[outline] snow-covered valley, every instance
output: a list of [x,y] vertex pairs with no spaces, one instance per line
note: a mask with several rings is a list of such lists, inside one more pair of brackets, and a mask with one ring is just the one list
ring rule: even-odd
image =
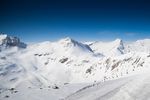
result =
[[80,42],[72,39],[68,37],[54,42],[47,41],[45,42],[33,44],[28,44],[21,42],[19,38],[6,35],[0,35],[0,100],[51,100],[150,100],[149,92],[150,94],[150,73],[150,39],[146,39],[128,43],[120,39],[108,42],[94,41],[96,42]]

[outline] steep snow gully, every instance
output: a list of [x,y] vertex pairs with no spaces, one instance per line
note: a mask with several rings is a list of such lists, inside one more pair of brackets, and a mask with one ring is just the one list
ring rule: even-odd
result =
[[123,42],[120,38],[110,42],[93,41],[95,42],[79,42],[68,37],[54,42],[47,41],[39,43],[33,44],[26,44],[22,42],[19,38],[2,34],[0,37],[0,100],[51,100],[150,100],[150,95],[149,97],[150,89],[150,50],[150,39],[139,40],[134,42]]

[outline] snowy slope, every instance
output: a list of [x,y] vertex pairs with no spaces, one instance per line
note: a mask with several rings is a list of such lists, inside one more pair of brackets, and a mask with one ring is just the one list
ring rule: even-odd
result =
[[[101,87],[97,89],[99,90],[94,90],[94,93],[98,93],[97,97],[101,99],[101,95],[106,94],[96,91],[103,91],[113,81],[112,87],[118,88],[123,84],[125,84],[129,82],[130,77],[136,76],[140,73],[146,72],[144,70],[149,70],[150,58],[149,50],[150,50],[150,39],[140,40],[130,43],[125,43],[120,39],[116,39],[115,41],[107,42],[96,42],[82,43],[72,39],[68,37],[54,42],[46,41],[47,42],[38,43],[26,46],[26,43],[20,42],[19,38],[6,35],[0,35],[1,50],[0,55],[0,99],[12,99],[10,100],[22,99],[29,95],[31,96],[30,100],[40,100],[42,99],[46,100],[50,98],[54,100],[62,99],[66,98],[67,99],[81,98],[80,94],[80,92],[76,94],[76,92],[90,84],[102,83],[105,86],[97,85]],[[93,91],[85,89],[87,94]],[[88,100],[84,98],[85,93],[81,94],[84,97],[80,100]],[[115,88],[110,88],[106,93],[112,90],[117,91],[113,89]],[[32,94],[37,94],[34,96],[30,95]],[[75,96],[71,96],[71,94],[75,94]],[[122,80],[121,83],[117,80]],[[18,90],[20,92],[14,92]],[[49,93],[45,93],[46,90]],[[93,87],[92,85],[88,87]],[[54,95],[57,93],[59,95]]]
[[123,54],[124,52],[123,53],[124,48],[123,41],[120,39],[116,39],[115,41],[109,42],[94,42],[88,45],[92,48],[93,51],[97,53],[101,53],[105,55],[106,56],[117,56]]
[[149,76],[150,68],[149,71],[144,70],[146,71],[143,73],[138,75],[125,78],[117,79],[118,80],[108,81],[103,83],[99,83],[87,86],[72,94],[66,97],[65,100],[149,100],[150,98],[149,94],[150,90],[150,83],[149,78],[150,80],[150,74]]
[[126,46],[126,52],[145,52],[150,53],[150,39],[146,39],[142,40],[138,40],[127,45]]
[[[26,85],[37,86],[39,87],[57,84],[62,84],[70,82],[78,82],[86,80],[85,76],[85,72],[88,66],[92,64],[96,61],[97,57],[96,55],[96,58],[93,52],[88,46],[78,42],[69,38],[68,38],[55,42],[45,42],[29,46],[26,49],[18,51],[11,53],[11,57],[6,55],[10,55],[9,51],[5,54],[3,50],[3,54],[1,58],[5,58],[6,59],[1,59],[1,73],[2,77],[1,78],[2,82],[1,83],[2,87],[16,87],[20,84],[26,81]],[[94,60],[94,62],[90,64],[86,64],[88,60]],[[80,76],[80,80],[79,78],[78,76]],[[79,58],[80,55],[80,60]],[[9,84],[4,84],[7,83]]]

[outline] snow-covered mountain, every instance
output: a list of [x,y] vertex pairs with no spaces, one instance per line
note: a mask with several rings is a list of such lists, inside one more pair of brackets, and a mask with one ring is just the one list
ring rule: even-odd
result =
[[97,53],[101,53],[105,55],[106,56],[113,56],[120,55],[124,53],[124,45],[122,40],[120,39],[116,39],[115,41],[109,42],[98,42],[100,41],[91,43],[89,45],[92,49],[93,51]]
[[[145,72],[145,70],[149,70],[150,58],[150,40],[148,39],[143,40],[139,40],[135,42],[128,43],[124,42],[120,39],[116,39],[115,41],[107,42],[99,42],[101,41],[94,42],[82,43],[72,39],[68,37],[63,39],[61,39],[55,42],[45,41],[47,42],[38,43],[30,45],[26,45],[25,43],[21,42],[19,38],[6,35],[0,35],[0,50],[1,48],[0,57],[0,99],[9,99],[13,100],[18,99],[24,99],[22,93],[26,92],[25,96],[26,95],[31,95],[27,93],[30,92],[36,94],[35,96],[31,96],[30,100],[37,100],[37,97],[45,100],[50,98],[54,100],[63,99],[67,99],[72,100],[74,98],[80,99],[74,95],[80,96],[77,92],[81,90],[89,91],[85,93],[87,94],[91,92],[87,88],[96,86],[92,84],[98,84],[102,83],[107,86],[111,80],[115,85],[115,80],[119,80],[121,78],[122,80],[126,80],[122,82],[129,82],[127,77],[132,77],[137,74]],[[50,89],[48,93],[44,92],[48,90],[46,89]],[[54,91],[58,88],[58,92]],[[73,96],[69,95],[73,93]],[[47,94],[50,92],[51,95]],[[88,100],[87,99],[81,99],[83,100]],[[101,100],[100,95],[99,98]],[[68,92],[65,94],[63,93]],[[126,84],[122,83],[120,84]]]
[[146,39],[142,40],[138,40],[130,44],[126,45],[126,52],[145,52],[150,53],[150,39]]
[[20,39],[16,37],[5,35],[7,34],[0,34],[0,52],[3,48],[4,49],[12,47],[25,48],[26,48],[26,44],[20,41]]

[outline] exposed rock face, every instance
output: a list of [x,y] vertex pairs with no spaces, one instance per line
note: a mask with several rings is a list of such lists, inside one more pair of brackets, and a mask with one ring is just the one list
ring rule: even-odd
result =
[[113,42],[117,42],[118,43],[118,47],[117,48],[120,52],[122,55],[124,50],[124,45],[122,40],[121,39],[117,39]]
[[0,34],[0,48],[5,48],[12,47],[16,47],[14,46],[21,48],[26,48],[27,45],[25,43],[21,42],[19,38],[11,36],[9,36],[5,34]]

